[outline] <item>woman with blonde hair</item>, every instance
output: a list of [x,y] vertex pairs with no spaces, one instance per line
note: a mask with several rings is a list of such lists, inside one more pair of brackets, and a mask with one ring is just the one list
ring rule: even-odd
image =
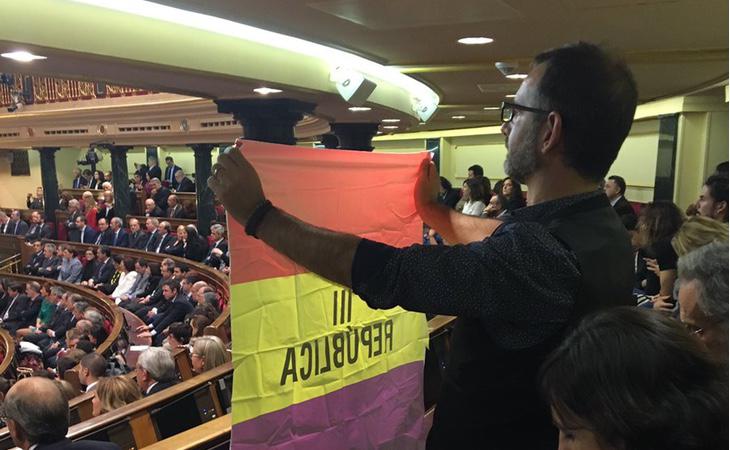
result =
[[123,376],[108,377],[100,378],[96,386],[95,395],[92,401],[93,410],[92,413],[95,416],[111,411],[133,402],[142,398],[142,395],[138,386],[133,379]]
[[728,242],[728,224],[705,216],[694,216],[685,221],[672,239],[671,244],[676,253],[680,257],[698,248],[715,241],[726,243]]
[[192,339],[191,344],[192,351],[191,356],[192,368],[194,373],[199,374],[224,364],[229,360],[228,354],[221,339],[215,336],[205,336]]
[[87,191],[82,194],[82,198],[84,207],[84,211],[86,219],[86,225],[98,231],[97,222],[97,218],[98,210],[96,202],[93,195],[90,191]]

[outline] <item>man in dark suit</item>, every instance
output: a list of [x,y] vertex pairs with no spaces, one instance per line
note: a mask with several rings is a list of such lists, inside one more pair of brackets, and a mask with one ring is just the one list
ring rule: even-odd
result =
[[137,363],[136,381],[144,396],[148,396],[156,393],[176,384],[175,364],[171,352],[161,347],[150,347],[139,356]]
[[147,325],[142,325],[137,328],[140,337],[152,337],[155,345],[161,345],[164,338],[164,332],[171,323],[183,321],[186,315],[193,311],[193,307],[185,298],[182,292],[180,283],[176,280],[172,279],[162,283],[162,295],[169,304],[164,312],[159,312],[150,319]]
[[28,230],[28,224],[21,219],[20,212],[17,210],[13,210],[11,214],[11,221],[6,230],[6,234],[21,235],[25,235]]
[[173,237],[171,234],[171,227],[170,222],[164,221],[159,223],[158,230],[159,236],[155,250],[154,248],[155,253],[159,253],[163,250],[173,241]]
[[628,200],[624,197],[626,189],[626,182],[622,177],[615,175],[609,177],[604,186],[604,190],[613,208],[619,216],[627,230],[634,230],[637,223],[637,215]]
[[113,443],[89,440],[84,440],[73,442],[65,437],[69,427],[69,404],[61,391],[52,380],[42,377],[29,377],[18,381],[9,390],[4,402],[4,410],[5,420],[13,443],[18,447],[24,450],[32,449],[37,450],[120,450],[119,446]]
[[162,172],[158,164],[158,160],[155,158],[148,158],[148,165],[147,180],[152,180],[153,178],[162,179]]
[[114,208],[110,205],[100,195],[98,204],[99,204],[97,215],[97,221],[103,218],[108,222],[114,217]]
[[112,245],[113,238],[112,233],[106,220],[102,218],[103,219],[98,220],[97,225],[99,229],[99,232],[94,242],[95,245]]
[[227,253],[228,249],[228,245],[227,241],[224,236],[225,232],[225,228],[219,224],[214,224],[210,226],[211,235],[214,240],[210,247],[208,254],[203,262],[204,264],[208,264],[211,258],[212,252],[216,249],[220,249],[222,254]]
[[120,247],[129,247],[129,234],[122,228],[123,224],[121,218],[117,217],[111,218],[111,241],[110,245]]
[[156,179],[151,182],[152,184],[152,198],[159,209],[165,212],[167,208],[167,200],[170,194],[170,190],[162,185],[158,179]]
[[97,272],[92,279],[88,280],[87,285],[92,286],[99,284],[109,283],[115,271],[115,267],[111,258],[111,252],[109,248],[104,245],[97,250],[97,259],[99,262],[99,267]]
[[171,194],[168,198],[168,206],[167,210],[166,217],[173,218],[185,218],[185,213],[184,208],[180,205],[177,195]]
[[195,192],[195,184],[189,178],[185,176],[185,174],[182,170],[178,170],[175,174],[175,178],[177,182],[176,192]]
[[76,218],[84,215],[80,210],[79,200],[74,199],[70,199],[68,206],[68,218],[65,223],[68,235],[68,240],[75,242],[81,242],[80,237],[80,232],[77,226],[76,222]]
[[10,234],[11,229],[10,228],[11,220],[8,216],[4,211],[0,211],[0,234]]
[[163,217],[164,213],[157,205],[153,199],[149,198],[145,200],[145,206],[144,215],[147,217]]
[[82,189],[88,185],[88,180],[82,176],[81,171],[79,168],[75,168],[74,167],[73,172],[74,177],[72,183],[72,188],[75,189]]
[[160,236],[158,230],[159,222],[157,218],[151,217],[147,217],[145,224],[147,234],[142,247],[140,248],[149,252],[154,252],[155,250]]
[[56,253],[56,245],[51,243],[44,244],[44,259],[37,271],[37,275],[47,278],[53,279],[57,279],[62,262],[60,257]]
[[30,262],[24,267],[24,272],[29,275],[37,275],[37,271],[41,266],[45,257],[44,254],[44,250],[41,241],[35,241],[32,245],[33,249],[33,253]]
[[77,216],[75,226],[77,230],[76,234],[75,239],[71,238],[70,241],[83,243],[92,244],[96,242],[98,233],[92,228],[87,225],[85,216],[81,215]]
[[174,190],[176,190],[178,186],[178,182],[175,178],[175,175],[181,168],[175,165],[172,157],[169,156],[165,158],[166,166],[164,180],[168,182],[170,187]]
[[51,230],[49,226],[45,223],[43,214],[39,211],[32,211],[31,218],[32,224],[27,232],[25,236],[26,242],[32,242],[36,240],[51,239]]
[[2,326],[9,331],[11,335],[15,335],[15,333],[18,329],[23,327],[25,322],[23,317],[26,309],[28,307],[29,299],[25,294],[24,296],[25,286],[21,283],[17,283],[11,285],[8,289],[8,294],[11,299],[7,307],[1,316]]
[[138,249],[143,249],[147,241],[147,234],[140,229],[140,225],[138,219],[130,218],[128,223],[130,231],[129,236],[129,248]]

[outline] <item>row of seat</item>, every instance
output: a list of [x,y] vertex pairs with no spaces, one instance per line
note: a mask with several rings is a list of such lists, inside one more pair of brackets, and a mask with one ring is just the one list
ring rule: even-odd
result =
[[[197,199],[195,192],[177,192],[172,193],[177,196],[180,203],[183,207],[192,211],[196,211]],[[84,193],[88,191],[92,193],[95,199],[104,192],[101,190],[69,189],[62,189],[60,193],[62,195],[67,194],[73,198],[81,201]],[[142,191],[135,192],[136,202],[131,206],[136,215],[144,215],[144,203],[147,198],[146,193]]]

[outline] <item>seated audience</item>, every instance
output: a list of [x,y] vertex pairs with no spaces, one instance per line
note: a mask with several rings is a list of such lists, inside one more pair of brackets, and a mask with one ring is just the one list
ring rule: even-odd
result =
[[202,262],[205,258],[208,251],[208,245],[206,240],[198,234],[197,229],[194,225],[187,225],[185,228],[183,250],[183,256],[191,261]]
[[113,217],[110,222],[111,241],[110,245],[120,247],[129,247],[129,235],[123,228],[123,223],[120,217]]
[[58,280],[70,283],[75,283],[80,282],[83,268],[82,264],[78,258],[77,259],[78,254],[77,250],[66,246],[61,246],[62,250],[62,257],[61,268],[58,276]]
[[105,358],[100,354],[91,352],[82,357],[80,361],[80,365],[78,375],[80,383],[85,387],[85,392],[91,392],[95,390],[100,379],[105,376],[107,364]]
[[62,392],[53,381],[40,377],[31,377],[17,381],[10,389],[3,404],[4,416],[10,435],[14,444],[24,450],[33,449],[106,450],[119,450],[119,446],[113,443],[99,441],[87,440],[72,442],[65,437],[69,427],[69,404]]
[[170,325],[168,329],[168,333],[166,343],[167,349],[172,350],[183,347],[188,345],[192,336],[192,328],[189,324],[181,322],[177,322]]
[[149,198],[145,200],[145,205],[144,215],[147,217],[160,217],[164,216],[164,212],[159,208],[153,199]]
[[195,185],[185,174],[182,170],[178,170],[175,174],[175,178],[177,185],[175,189],[176,192],[195,192]]
[[99,262],[96,258],[96,251],[92,248],[87,248],[84,253],[83,263],[83,267],[80,279],[80,283],[83,284],[87,283],[91,279],[98,273],[99,266]]
[[10,219],[4,211],[0,211],[0,234],[9,234],[10,229],[9,224],[11,223]]
[[134,218],[130,218],[128,222],[130,231],[128,238],[129,242],[127,247],[134,249],[144,249],[147,239],[147,234],[143,231],[141,231],[140,227],[139,220]]
[[55,244],[48,243],[44,245],[44,258],[36,273],[39,276],[52,279],[57,279],[61,266],[61,258],[56,255],[57,248]]
[[102,218],[97,221],[98,230],[99,232],[94,243],[96,245],[105,245],[112,246],[113,236],[106,219]]
[[108,295],[112,294],[116,288],[123,273],[125,268],[124,263],[124,258],[120,255],[115,255],[111,257],[111,259],[114,267],[114,271],[111,276],[111,277],[107,283],[103,283],[99,282],[94,285],[94,288]]
[[164,253],[166,248],[174,241],[175,241],[175,237],[171,235],[171,227],[170,223],[166,221],[159,222],[158,231],[158,236],[156,245],[154,249],[155,253]]
[[75,232],[74,236],[68,240],[87,244],[92,244],[96,242],[98,235],[97,231],[93,228],[87,225],[87,221],[85,216],[80,215],[76,218],[75,227]]
[[37,240],[50,239],[51,237],[51,228],[45,222],[43,213],[39,211],[33,211],[31,214],[31,225],[28,231],[25,235],[26,242],[32,242]]
[[192,336],[197,337],[201,337],[204,335],[205,329],[208,326],[214,321],[205,313],[191,315],[189,322],[191,326]]
[[81,170],[78,168],[74,168],[73,171],[72,189],[81,189],[85,188],[88,184],[88,179],[83,176]]
[[77,217],[85,217],[80,209],[80,204],[78,200],[71,198],[73,199],[69,199],[67,209],[68,217],[64,223],[64,225],[67,231],[67,240],[75,242],[80,242],[80,232],[77,226]]
[[729,249],[727,242],[714,242],[698,248],[680,257],[678,262],[680,319],[690,333],[703,342],[715,359],[726,367],[728,358],[728,253]]
[[107,246],[103,246],[96,249],[98,271],[87,281],[80,284],[91,287],[101,284],[109,283],[115,271],[114,262],[111,257],[111,250]]
[[495,194],[491,196],[488,204],[482,213],[482,217],[493,218],[497,218],[501,216],[506,210],[506,206],[508,202],[504,196],[500,194]]
[[36,241],[32,243],[33,251],[31,258],[29,262],[24,268],[24,272],[29,275],[37,275],[39,269],[43,263],[45,258],[45,251],[41,242],[42,241]]
[[464,214],[474,216],[480,216],[486,206],[486,193],[484,189],[484,185],[480,178],[469,178],[463,182],[462,198],[466,200],[462,212]]
[[606,310],[586,317],[552,353],[543,364],[540,375],[541,390],[552,411],[554,421],[560,432],[558,444],[562,448],[593,450],[656,450],[663,449],[682,450],[723,449],[728,447],[728,394],[727,373],[676,321],[655,312],[637,308],[621,307]]
[[696,205],[697,211],[699,215],[707,217],[727,223],[728,221],[728,175],[715,174],[709,177],[704,184],[699,198]]
[[17,210],[12,210],[10,218],[10,222],[6,228],[6,234],[11,234],[20,236],[24,236],[28,230],[28,224],[24,221],[21,218],[20,212]]
[[[645,293],[651,296],[657,295],[665,299],[670,299],[673,294],[673,288],[676,277],[676,266],[677,256],[671,245],[671,240],[684,221],[684,216],[676,205],[667,201],[655,201],[647,204],[642,210],[638,220],[637,228],[639,241],[647,256],[647,265],[649,269],[646,280]],[[667,307],[663,303],[660,307]],[[654,301],[655,308],[658,302]]]
[[102,188],[102,184],[104,181],[104,174],[102,171],[98,170],[93,172],[93,176],[90,180],[88,187],[90,189],[94,189],[98,190]]
[[199,374],[224,364],[229,360],[228,354],[222,341],[217,336],[203,336],[191,339],[191,360],[193,372]]
[[13,336],[17,330],[29,326],[26,322],[24,315],[29,305],[29,299],[25,294],[25,286],[21,283],[12,283],[8,288],[7,293],[10,299],[6,308],[2,313],[0,324],[12,334]]
[[122,301],[121,297],[129,295],[139,275],[135,269],[135,264],[133,259],[127,257],[122,260],[121,264],[119,264],[119,269],[121,273],[114,291],[109,296],[118,303]]
[[171,194],[168,198],[168,207],[166,211],[166,217],[173,218],[186,218],[184,207],[180,204],[177,195]]
[[225,227],[219,224],[213,224],[210,228],[212,242],[207,257],[211,255],[212,250],[216,249],[220,249],[222,253],[226,253],[228,250],[228,242],[225,238]]
[[27,198],[26,204],[28,209],[33,209],[40,210],[44,209],[43,196],[43,187],[37,187],[35,195],[28,193]]
[[92,415],[96,417],[100,415],[117,409],[142,398],[139,388],[132,379],[124,376],[112,376],[101,378],[98,382],[92,402]]
[[143,250],[150,252],[154,252],[156,248],[160,234],[158,230],[159,224],[158,219],[152,217],[148,217],[145,222],[146,232],[146,237],[141,248]]
[[155,178],[150,181],[152,188],[151,192],[152,194],[152,198],[159,209],[162,210],[163,214],[166,212],[168,204],[168,198],[170,195],[170,190],[162,185],[159,179]]
[[526,202],[522,191],[521,184],[513,178],[508,177],[502,180],[501,193],[507,200],[506,210],[511,211],[526,206]]
[[440,189],[438,197],[438,201],[442,204],[454,209],[459,200],[461,196],[461,192],[457,189],[454,189],[452,185],[449,180],[444,177],[440,177]]
[[170,260],[164,260],[160,265],[160,271],[161,277],[151,293],[136,300],[131,300],[120,303],[120,306],[132,312],[144,320],[152,318],[165,303],[165,299],[162,293],[163,283],[167,280],[172,279],[175,264]]
[[136,372],[136,382],[145,397],[159,392],[177,383],[177,378],[174,361],[171,353],[163,348],[159,347],[150,347],[142,353],[139,357],[135,368]]
[[715,241],[726,243],[728,242],[728,228],[727,224],[721,222],[704,216],[693,216],[683,223],[679,230],[672,239],[671,244],[677,255],[680,257],[695,249]]
[[163,253],[170,254],[176,256],[183,257],[185,252],[185,245],[187,237],[186,227],[183,225],[179,225],[176,230],[176,234],[174,238],[169,240],[167,245],[162,251]]
[[156,314],[147,321],[147,325],[142,325],[137,328],[140,337],[152,337],[156,345],[161,345],[163,338],[163,333],[171,323],[182,321],[192,311],[193,307],[184,297],[181,290],[180,283],[175,280],[168,280],[162,283],[162,292],[165,302],[158,310]]
[[[27,336],[31,334],[39,334],[48,327],[48,325],[53,320],[53,316],[56,314],[57,306],[61,299],[63,292],[62,288],[56,286],[52,287],[49,283],[44,283],[41,287],[41,294],[42,302],[34,325],[27,328],[18,329],[16,333],[17,337],[26,340]],[[29,341],[37,345],[38,342]]]

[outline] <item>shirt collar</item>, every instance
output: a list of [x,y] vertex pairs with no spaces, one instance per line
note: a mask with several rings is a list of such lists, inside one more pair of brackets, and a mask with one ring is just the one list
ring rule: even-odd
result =
[[156,381],[152,383],[148,388],[145,393],[148,394],[149,394],[151,390],[154,386],[158,384],[158,382]]
[[620,195],[619,196],[614,199],[615,200],[610,200],[610,203],[613,208],[617,202],[624,196]]

